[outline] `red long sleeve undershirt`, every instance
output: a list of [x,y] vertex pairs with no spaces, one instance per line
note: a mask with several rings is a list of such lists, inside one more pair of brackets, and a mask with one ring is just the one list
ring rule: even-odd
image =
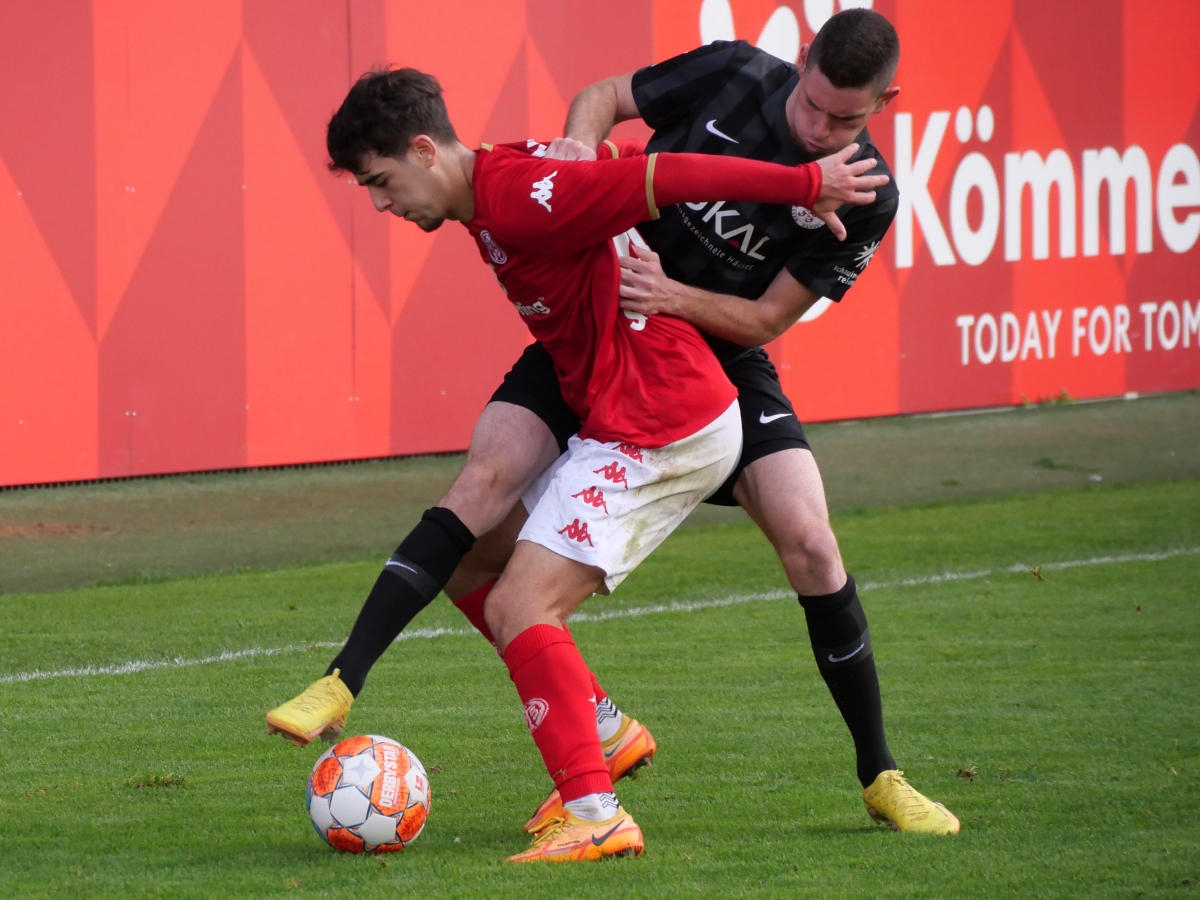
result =
[[652,189],[652,199],[660,207],[698,200],[704,197],[720,197],[732,200],[784,204],[811,207],[820,195],[822,175],[819,165],[814,162],[795,167],[739,158],[690,153],[660,153],[649,156],[647,177]]

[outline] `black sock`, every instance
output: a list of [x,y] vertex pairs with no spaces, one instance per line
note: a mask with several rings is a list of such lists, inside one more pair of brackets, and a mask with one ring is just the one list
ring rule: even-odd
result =
[[881,696],[866,617],[858,596],[853,577],[848,575],[846,584],[835,594],[812,597],[800,596],[799,601],[805,612],[810,640],[819,669],[852,736],[855,746],[858,777],[864,787],[869,786],[881,771],[895,768],[895,763],[887,746],[883,724]]
[[326,675],[339,668],[339,677],[355,696],[359,694],[372,665],[402,631],[417,613],[436,597],[474,541],[474,537],[453,512],[440,506],[426,510],[418,524],[401,543],[378,577],[361,610],[345,645],[327,669]]

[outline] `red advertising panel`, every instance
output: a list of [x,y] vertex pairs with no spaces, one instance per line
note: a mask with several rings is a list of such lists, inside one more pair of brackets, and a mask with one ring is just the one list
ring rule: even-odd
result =
[[1200,21],[1191,0],[1025,0],[964,4],[956,0],[663,0],[590,4],[538,0],[420,4],[395,0],[215,0],[162,4],[153,0],[50,0],[0,6],[0,77],[21,88],[0,93],[0,486],[463,449],[482,404],[528,337],[462,229],[452,224],[431,235],[374,213],[364,192],[327,171],[323,128],[354,76],[384,64],[412,65],[438,74],[462,139],[469,144],[557,135],[571,97],[584,85],[713,40],[741,37],[791,61],[830,14],[847,6],[873,6],[896,23],[902,46],[898,98],[871,122],[872,135],[893,168],[902,197],[895,223],[841,304],[822,303],[769,349],[803,418],[815,420],[1002,405],[1062,396],[1084,398],[1200,387],[1200,54]]

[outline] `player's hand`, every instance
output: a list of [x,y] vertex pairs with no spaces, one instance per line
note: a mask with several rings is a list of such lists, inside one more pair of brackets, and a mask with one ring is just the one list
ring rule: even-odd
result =
[[672,313],[673,281],[664,274],[658,253],[631,243],[629,247],[630,256],[619,256],[620,273],[619,304],[621,309],[647,316]]
[[865,205],[875,201],[875,190],[890,181],[887,175],[873,175],[867,174],[878,163],[874,158],[864,159],[851,163],[846,162],[860,149],[856,142],[836,153],[816,161],[822,172],[822,187],[812,212],[825,223],[838,240],[844,240],[846,236],[845,227],[834,211],[844,205]]
[[560,137],[551,141],[545,154],[546,158],[565,160],[595,160],[597,156],[595,149],[575,139],[564,137]]

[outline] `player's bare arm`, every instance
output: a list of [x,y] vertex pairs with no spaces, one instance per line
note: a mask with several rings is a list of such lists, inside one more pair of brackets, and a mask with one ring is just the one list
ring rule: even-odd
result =
[[601,80],[581,90],[573,100],[569,108],[563,130],[564,136],[550,143],[546,156],[558,159],[595,159],[595,148],[607,137],[613,126],[619,122],[641,117],[632,94],[632,72]]
[[636,256],[621,258],[621,309],[645,315],[668,314],[687,320],[704,332],[744,346],[759,346],[777,338],[787,331],[819,298],[817,294],[799,282],[785,269],[778,273],[761,297],[755,300],[707,291],[670,279],[663,271],[658,254],[648,249],[631,247]]

